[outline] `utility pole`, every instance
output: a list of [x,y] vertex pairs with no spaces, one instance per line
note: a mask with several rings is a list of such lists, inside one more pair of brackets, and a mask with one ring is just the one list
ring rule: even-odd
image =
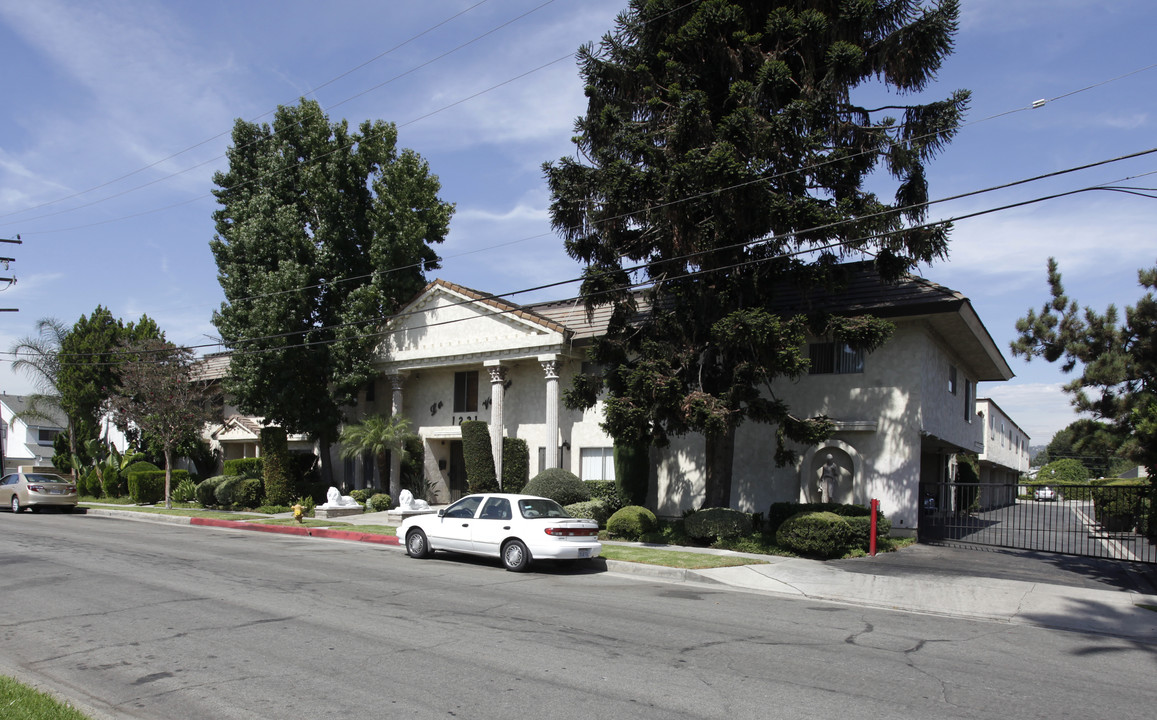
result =
[[[6,282],[7,284],[0,291],[6,290],[15,284],[17,280],[14,273],[11,277],[0,277],[0,283]],[[4,270],[8,270],[10,263],[15,262],[15,258],[5,257],[0,257],[0,265],[2,265]],[[0,238],[0,242],[14,244],[22,244],[21,236],[18,233],[14,239]],[[17,312],[19,308],[0,308],[0,312]]]

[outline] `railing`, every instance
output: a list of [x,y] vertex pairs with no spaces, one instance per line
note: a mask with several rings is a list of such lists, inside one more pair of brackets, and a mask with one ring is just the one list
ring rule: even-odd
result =
[[1157,563],[1157,488],[1146,486],[1053,485],[1046,488],[1000,484],[945,483],[922,486],[923,500],[919,529],[921,541],[938,544],[991,546],[1150,563]]

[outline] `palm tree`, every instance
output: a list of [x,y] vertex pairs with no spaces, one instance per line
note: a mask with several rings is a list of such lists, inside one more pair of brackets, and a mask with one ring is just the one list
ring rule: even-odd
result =
[[[53,409],[62,410],[60,393],[57,384],[61,368],[60,353],[62,344],[71,329],[59,320],[50,317],[40,319],[37,323],[38,336],[27,336],[14,343],[9,352],[16,358],[12,364],[12,370],[28,375],[37,391],[26,397],[26,407],[19,415],[22,420],[56,421]],[[76,436],[73,419],[66,414],[68,421],[68,437],[70,448],[69,458],[77,457]]]
[[[386,459],[390,453],[395,453],[399,459],[406,459],[405,442],[410,433],[410,420],[399,415],[374,415],[365,417],[360,423],[345,426],[340,433],[339,441],[341,445],[340,455],[344,458],[355,458],[368,452],[373,454],[377,461],[379,472],[388,472]],[[400,473],[392,473],[389,482],[389,491],[391,504],[396,506],[401,490]]]

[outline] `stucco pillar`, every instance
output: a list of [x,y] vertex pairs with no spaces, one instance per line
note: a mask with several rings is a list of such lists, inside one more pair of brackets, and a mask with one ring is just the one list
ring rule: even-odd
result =
[[502,450],[504,431],[504,397],[506,369],[495,361],[487,361],[486,368],[490,374],[491,388],[491,402],[492,400],[490,430],[496,477],[501,485],[503,463],[502,462]]
[[545,468],[554,468],[559,466],[558,450],[559,446],[559,379],[557,358],[553,356],[545,356],[539,358],[544,372],[546,384],[545,417],[546,431],[545,448]]
[[[400,374],[393,374],[386,376],[392,388],[391,407],[391,415],[400,415],[402,412],[403,396],[402,392],[404,376]],[[392,452],[390,461],[389,478],[382,478],[390,492],[394,491],[395,478],[400,489],[401,452]],[[398,503],[398,498],[392,496],[390,501],[394,504]]]

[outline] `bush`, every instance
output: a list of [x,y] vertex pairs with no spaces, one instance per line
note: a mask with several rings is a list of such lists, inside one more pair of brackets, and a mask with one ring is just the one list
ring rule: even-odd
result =
[[594,520],[598,523],[600,527],[605,527],[611,514],[610,509],[604,501],[596,499],[596,500],[575,503],[564,506],[564,508],[569,515],[576,518],[581,518]]
[[494,492],[499,490],[497,480],[489,427],[485,421],[467,421],[460,424],[463,447],[463,457],[466,470],[467,489],[469,493]]
[[870,508],[860,505],[836,503],[807,503],[781,502],[770,505],[767,521],[767,532],[774,534],[787,519],[796,514],[803,512],[831,512],[843,517],[870,516]]
[[[853,530],[853,537],[852,544],[866,552],[870,550],[871,524],[870,514],[865,516],[848,516],[843,518]],[[891,531],[891,523],[882,512],[877,514],[877,530],[876,534],[877,540],[887,537]]]
[[187,503],[191,502],[195,500],[196,484],[191,478],[187,477],[181,480],[171,492],[171,499],[176,502]]
[[[128,487],[129,495],[135,504],[153,504],[163,501],[165,496],[165,472],[161,470],[142,470],[128,474]],[[174,481],[178,477],[177,473],[184,473],[187,480],[187,471],[180,471],[174,470],[173,475]]]
[[1141,488],[1147,483],[1137,480],[1112,480],[1090,490],[1093,502],[1096,521],[1102,525],[1108,532],[1128,532],[1136,528],[1144,534],[1147,530],[1148,508],[1144,506],[1147,493]]
[[585,485],[589,491],[592,500],[600,500],[605,503],[610,514],[627,505],[632,504],[627,498],[622,495],[620,490],[616,481],[603,481],[585,481]]
[[832,512],[802,512],[790,517],[782,523],[776,533],[776,541],[778,545],[803,555],[821,558],[833,558],[845,554],[854,542],[855,532],[844,518]]
[[209,478],[203,481],[197,485],[195,493],[196,501],[204,507],[215,507],[217,503],[215,492],[218,485],[224,482],[233,476],[222,475]]
[[520,438],[503,438],[503,466],[502,491],[510,493],[521,493],[529,479],[529,449],[525,440]]
[[262,461],[262,476],[265,488],[265,494],[270,504],[287,504],[292,496],[294,482],[290,475],[290,455],[288,450],[287,433],[284,427],[273,426],[261,427],[260,438],[264,454]]
[[370,497],[366,505],[368,511],[375,512],[382,512],[390,509],[391,503],[391,499],[388,494],[376,493]]
[[691,513],[684,518],[684,532],[690,537],[697,540],[711,540],[735,537],[748,534],[752,531],[752,524],[750,516],[740,511],[727,508],[708,508]]
[[1088,482],[1090,475],[1088,469],[1078,460],[1067,458],[1048,463],[1038,471],[1037,480],[1050,484],[1082,484]]
[[225,461],[223,467],[224,475],[229,476],[233,475],[257,478],[263,477],[263,458],[257,457],[252,458],[237,458]]
[[552,499],[564,506],[580,502],[585,502],[591,499],[590,491],[584,482],[573,473],[561,468],[548,468],[537,475],[524,487],[523,492],[529,495],[535,495]]
[[225,508],[232,508],[236,505],[240,505],[240,500],[242,493],[242,485],[248,478],[237,475],[227,476],[225,480],[218,484],[215,489],[215,504],[220,507]]
[[611,536],[630,540],[636,540],[648,533],[655,531],[658,526],[658,522],[654,514],[649,510],[641,506],[626,506],[614,513],[607,521],[606,530]]
[[260,478],[245,477],[239,488],[235,490],[234,505],[242,508],[249,509],[257,508],[264,503],[264,481]]
[[89,496],[98,498],[102,496],[103,490],[100,480],[95,468],[90,468],[78,477],[78,493],[83,496]]
[[309,517],[314,515],[314,511],[317,504],[313,496],[309,495],[301,496],[292,504],[301,505],[302,507],[304,516]]
[[376,490],[372,489],[355,489],[350,491],[349,494],[354,500],[364,505],[368,500],[371,494],[376,492]]

